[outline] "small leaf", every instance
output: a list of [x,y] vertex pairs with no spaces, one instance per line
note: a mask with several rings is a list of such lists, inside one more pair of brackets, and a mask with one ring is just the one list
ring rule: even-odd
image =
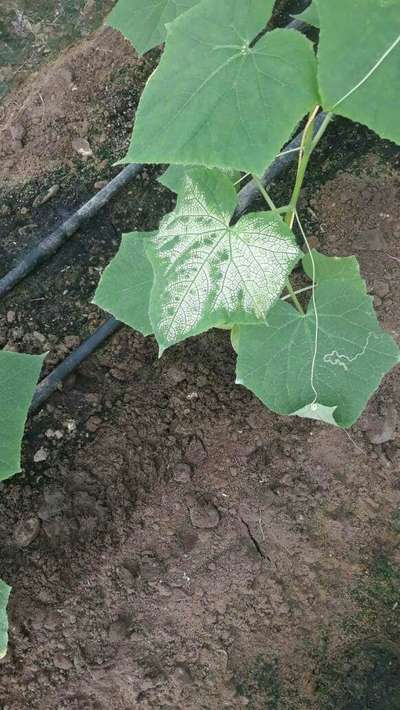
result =
[[315,273],[315,280],[318,285],[324,281],[331,280],[342,281],[351,281],[355,287],[366,293],[366,286],[360,275],[360,270],[357,258],[353,256],[349,257],[330,257],[322,254],[312,249],[312,258],[308,253],[302,260],[303,269],[312,281],[313,275],[313,270],[312,261],[314,261]]
[[[174,165],[170,165],[167,169],[158,179],[159,182],[173,192],[177,194],[182,190],[184,183],[186,177],[195,166]],[[241,175],[240,171],[230,170],[221,170],[230,179],[232,183],[236,183],[240,179]]]
[[145,246],[150,240],[154,233],[141,233],[136,232],[123,235],[119,251],[104,271],[92,302],[108,312],[112,313],[115,317],[146,336],[153,333],[148,313],[151,288],[153,284],[153,270],[145,252]]
[[176,209],[161,222],[159,231],[148,250],[155,276],[150,303],[150,318],[161,349],[216,326],[256,321],[264,316],[283,289],[288,275],[301,254],[292,233],[279,216],[271,212],[245,215],[233,228],[229,225],[236,205],[235,190],[227,177],[220,172],[197,168],[188,173],[183,191],[179,196]]
[[27,414],[43,362],[44,356],[34,356],[5,351],[0,351],[0,480],[5,479],[20,471],[20,459],[21,443]]
[[336,422],[341,427],[349,427],[356,421],[384,375],[399,362],[399,351],[392,337],[381,329],[372,306],[372,299],[351,280],[332,279],[321,282],[314,292],[318,316],[318,343],[315,351],[316,321],[312,299],[309,304],[307,314],[303,316],[287,303],[280,301],[270,310],[264,325],[240,327],[239,348],[237,366],[238,382],[249,388],[272,410],[282,414],[298,413],[315,402],[330,410]]
[[166,33],[166,24],[170,22],[196,4],[200,0],[119,0],[108,17],[107,21],[109,25],[120,31],[132,44],[139,53],[143,54],[164,41]]
[[0,579],[0,659],[4,658],[7,652],[8,640],[8,628],[7,607],[10,593],[11,589],[4,581]]
[[210,167],[232,168],[261,175],[288,139],[304,115],[320,102],[316,82],[316,62],[312,44],[297,31],[278,29],[264,35],[254,46],[249,46],[265,25],[272,10],[273,0],[204,0],[169,25],[165,52],[158,67],[145,88],[138,108],[131,146],[123,162],[198,164]]
[[399,90],[400,62],[400,0],[389,3],[382,0],[316,0],[321,26],[318,55],[320,93],[325,110],[330,111],[366,125],[382,137],[400,143],[400,113]]
[[303,12],[293,16],[299,20],[318,28],[320,27],[320,23],[319,18],[318,11],[317,7],[313,1]]

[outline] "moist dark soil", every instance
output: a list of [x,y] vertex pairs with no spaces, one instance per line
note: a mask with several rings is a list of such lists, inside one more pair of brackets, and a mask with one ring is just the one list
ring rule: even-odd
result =
[[[191,710],[237,709],[270,710],[400,710],[400,448],[396,426],[400,389],[398,370],[387,377],[358,423],[347,433],[309,420],[282,418],[266,410],[250,392],[234,384],[235,357],[227,333],[214,330],[167,351],[159,361],[155,342],[124,327],[74,374],[37,415],[28,421],[21,474],[0,486],[1,576],[12,585],[9,653],[0,665],[0,707],[4,710],[128,710],[157,708]],[[34,81],[64,101],[54,140],[47,143],[26,113],[24,127],[31,139],[19,146],[14,168],[6,166],[1,188],[1,274],[28,248],[93,194],[96,184],[117,173],[112,165],[126,147],[138,96],[158,54],[140,61],[118,35],[107,29],[100,45],[110,41],[114,60],[92,65],[98,33],[44,69]],[[328,254],[357,254],[382,325],[399,341],[400,168],[398,151],[363,128],[337,120],[316,155],[300,205],[312,244]],[[157,184],[155,171],[149,168],[35,275],[26,280],[0,304],[0,346],[31,353],[49,350],[45,373],[107,317],[90,303],[100,272],[118,248],[121,231],[153,229],[173,204],[173,195]],[[90,102],[80,107],[72,91],[65,95],[56,76],[69,66],[82,97],[90,91]],[[70,143],[82,116],[87,120],[82,134],[94,153],[85,162]],[[270,188],[276,199],[285,198],[291,181],[290,171]],[[59,190],[45,204],[32,203],[56,184]],[[5,119],[10,121],[19,94],[10,96]],[[78,116],[71,128],[67,116]],[[51,131],[55,118],[42,131]]]

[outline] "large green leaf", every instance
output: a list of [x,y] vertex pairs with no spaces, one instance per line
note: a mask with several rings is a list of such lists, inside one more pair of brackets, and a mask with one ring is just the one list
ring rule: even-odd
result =
[[148,314],[150,294],[153,282],[153,273],[151,265],[145,253],[145,246],[154,233],[131,233],[123,235],[119,251],[103,273],[92,303],[94,303],[131,327],[145,335],[150,335],[153,331]]
[[379,327],[372,305],[372,299],[365,293],[365,289],[350,278],[322,278],[320,284],[315,290],[315,301],[318,318],[318,336],[316,348],[316,319],[313,300],[309,303],[307,314],[303,316],[286,302],[280,301],[270,310],[264,325],[252,326],[240,326],[238,341],[237,382],[249,388],[272,410],[282,414],[294,414],[320,419],[330,423],[334,420],[339,426],[349,427],[356,421],[384,375],[399,362],[399,351],[393,339]]
[[196,4],[200,0],[119,0],[108,18],[108,24],[117,29],[129,40],[140,54],[144,53],[164,41],[166,33],[165,25]]
[[5,657],[7,652],[8,638],[8,629],[7,606],[11,589],[4,581],[0,579],[0,659]]
[[296,19],[300,20],[317,28],[319,28],[320,24],[319,19],[318,10],[314,2],[312,2],[309,7],[308,7],[301,13],[295,15]]
[[0,351],[0,480],[7,478],[20,471],[20,457],[21,443],[28,410],[41,369],[44,356],[34,356],[5,351]]
[[265,24],[272,10],[273,0],[204,0],[168,26],[166,49],[161,62],[146,87],[138,108],[131,146],[124,161],[129,162],[199,164],[211,167],[232,168],[261,175],[268,164],[272,162],[303,116],[319,102],[316,80],[316,63],[312,44],[297,31],[278,29],[263,36],[253,47],[249,46]]
[[319,85],[324,108],[366,125],[385,138],[400,143],[400,110],[399,91],[400,69],[400,0],[316,0],[321,26],[318,57],[319,61]]
[[179,195],[176,209],[162,221],[158,234],[153,239],[148,251],[154,269],[155,279],[150,302],[150,317],[161,351],[172,344],[216,326],[232,323],[255,322],[264,316],[283,289],[288,275],[301,254],[292,233],[279,216],[270,212],[245,215],[233,228],[229,225],[236,205],[236,192],[228,177],[219,172],[196,168],[187,176],[183,192]]

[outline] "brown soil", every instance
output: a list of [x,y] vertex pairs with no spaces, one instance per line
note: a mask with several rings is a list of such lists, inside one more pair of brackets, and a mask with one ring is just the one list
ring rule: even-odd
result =
[[107,87],[112,78],[116,90],[116,74],[122,71],[129,74],[132,90],[132,104],[136,100],[152,67],[148,59],[138,57],[132,48],[119,33],[109,28],[103,28],[90,39],[64,54],[52,64],[4,100],[0,117],[0,143],[1,179],[10,182],[25,182],[45,175],[61,166],[71,168],[79,150],[79,140],[88,139],[95,161],[113,126],[109,122],[110,107],[107,101]]
[[[10,609],[10,650],[0,667],[0,707],[9,710],[126,710],[160,708],[175,710],[253,709],[262,710],[394,710],[400,709],[399,567],[400,495],[400,452],[395,420],[400,391],[398,372],[390,374],[350,435],[314,422],[279,417],[267,411],[248,391],[234,385],[234,357],[227,334],[215,330],[170,350],[158,361],[155,342],[125,328],[83,367],[28,425],[22,475],[0,486],[1,576],[14,586]],[[314,169],[322,186],[304,191],[303,210],[313,242],[328,253],[357,254],[384,326],[400,339],[400,299],[397,288],[400,260],[400,174],[397,155],[381,151],[380,142],[367,138],[376,147],[339,172],[331,148],[344,143],[349,130],[346,122],[333,129],[334,143],[324,142]],[[171,205],[171,196],[156,185],[149,172],[37,275],[23,284],[1,304],[0,337],[9,347],[32,352],[51,347],[49,365],[74,345],[71,335],[79,339],[96,325],[103,315],[87,304],[100,270],[117,247],[119,232],[130,224],[139,229],[150,229]],[[55,180],[50,152],[40,166],[35,146],[40,133],[26,144],[30,177],[43,175],[43,181],[19,187],[18,207],[13,210],[14,192],[2,192],[9,212],[1,242],[6,262],[17,238],[16,252],[39,239],[39,230],[21,232],[20,205],[31,205],[33,184],[44,190]],[[45,230],[64,204],[71,208],[92,188],[99,164],[72,163],[74,191],[66,174],[57,173],[61,198],[31,213]],[[120,66],[104,99],[105,110],[113,117],[103,145],[113,160],[128,138],[129,117],[122,116],[127,85],[120,86]],[[84,74],[97,38],[75,50]],[[106,70],[103,64],[84,75],[96,91]],[[58,146],[66,146],[75,131],[61,121]],[[384,427],[390,439],[381,446],[371,443]],[[71,60],[67,52],[57,71]],[[355,146],[364,132],[356,130]]]

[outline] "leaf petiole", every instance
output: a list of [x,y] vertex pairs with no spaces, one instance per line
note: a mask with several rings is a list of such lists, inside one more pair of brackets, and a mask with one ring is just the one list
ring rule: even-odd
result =
[[301,304],[296,295],[298,292],[294,291],[294,290],[291,283],[289,279],[288,278],[286,285],[287,291],[288,289],[289,294],[286,298],[286,300],[290,298],[293,302],[300,314],[304,316],[305,312]]

